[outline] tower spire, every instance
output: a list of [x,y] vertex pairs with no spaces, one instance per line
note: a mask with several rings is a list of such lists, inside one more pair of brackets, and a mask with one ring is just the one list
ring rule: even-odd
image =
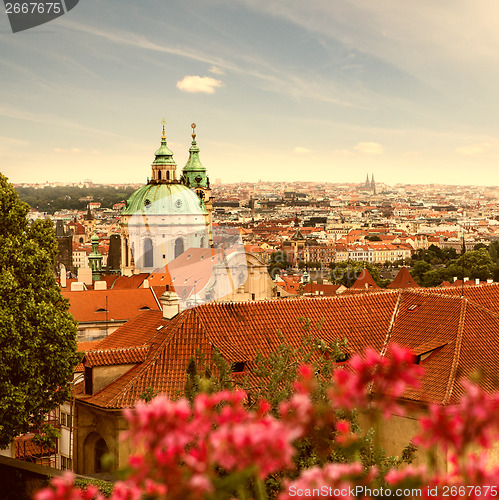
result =
[[165,128],[166,121],[164,117],[163,118],[161,122],[162,124],[162,134],[161,139],[165,139],[166,141]]
[[155,153],[155,159],[152,164],[152,179],[150,183],[166,183],[174,181],[176,177],[176,164],[173,158],[173,152],[168,148],[166,138],[165,128],[166,120],[163,118],[161,122],[162,124],[161,146]]
[[196,189],[198,196],[201,192],[196,188],[209,189],[209,181],[206,173],[206,169],[202,164],[199,157],[200,150],[196,142],[196,123],[191,123],[192,133],[191,135],[192,139],[191,147],[189,149],[189,158],[182,171],[182,175],[181,179],[182,183],[186,185],[192,189]]
[[196,140],[195,142],[196,134],[195,132],[196,124],[194,123],[191,124],[192,132],[191,136],[192,138],[192,146],[195,146],[196,144]]

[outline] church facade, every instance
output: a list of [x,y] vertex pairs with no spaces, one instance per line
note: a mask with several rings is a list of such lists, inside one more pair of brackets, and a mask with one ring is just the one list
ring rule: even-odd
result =
[[209,248],[211,241],[212,200],[209,178],[199,158],[199,149],[196,142],[195,124],[191,125],[193,131],[189,157],[180,177],[177,179],[177,166],[173,157],[173,152],[168,148],[163,121],[163,128],[160,147],[155,153],[155,158],[152,164],[152,176],[147,183],[132,194],[126,203],[121,216],[121,275],[129,275],[139,272],[151,272],[165,266],[183,253],[187,248]]

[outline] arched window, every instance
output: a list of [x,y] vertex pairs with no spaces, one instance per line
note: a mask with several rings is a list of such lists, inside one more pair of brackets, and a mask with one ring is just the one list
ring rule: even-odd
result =
[[144,266],[145,268],[149,268],[153,267],[153,248],[152,239],[148,238],[144,240]]
[[158,171],[158,180],[161,180],[161,175],[162,177],[161,171]]
[[205,244],[205,239],[206,238],[202,237],[200,243],[200,248],[204,248]]
[[184,252],[184,243],[182,239],[183,238],[177,238],[175,241],[175,258],[176,258]]
[[166,174],[166,179],[169,180],[170,180],[170,173],[167,169]]

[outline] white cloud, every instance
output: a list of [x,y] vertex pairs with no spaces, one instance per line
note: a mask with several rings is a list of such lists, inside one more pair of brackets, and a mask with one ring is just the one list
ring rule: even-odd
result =
[[225,71],[222,69],[214,65],[212,66],[211,66],[209,70],[210,72],[211,73],[219,75],[225,75]]
[[356,150],[362,153],[372,155],[379,155],[384,153],[384,149],[382,145],[378,143],[372,142],[360,142],[353,148]]
[[216,88],[223,86],[222,82],[211,77],[190,76],[186,76],[180,81],[178,81],[176,85],[178,89],[185,92],[196,93],[204,93],[213,94]]
[[303,154],[312,152],[313,151],[307,148],[301,147],[299,147],[299,146],[294,148],[293,152],[299,154]]

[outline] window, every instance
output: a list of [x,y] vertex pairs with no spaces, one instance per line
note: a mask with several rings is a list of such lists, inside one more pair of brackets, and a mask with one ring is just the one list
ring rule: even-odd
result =
[[72,459],[65,456],[61,456],[61,469],[64,470],[71,470],[72,468]]
[[232,372],[235,373],[240,373],[244,372],[245,366],[245,362],[236,362],[232,364]]
[[177,238],[175,241],[175,247],[174,252],[175,258],[176,258],[184,252],[184,243],[182,239],[181,238]]
[[149,237],[144,240],[144,267],[148,268],[153,267],[153,246],[152,241]]

